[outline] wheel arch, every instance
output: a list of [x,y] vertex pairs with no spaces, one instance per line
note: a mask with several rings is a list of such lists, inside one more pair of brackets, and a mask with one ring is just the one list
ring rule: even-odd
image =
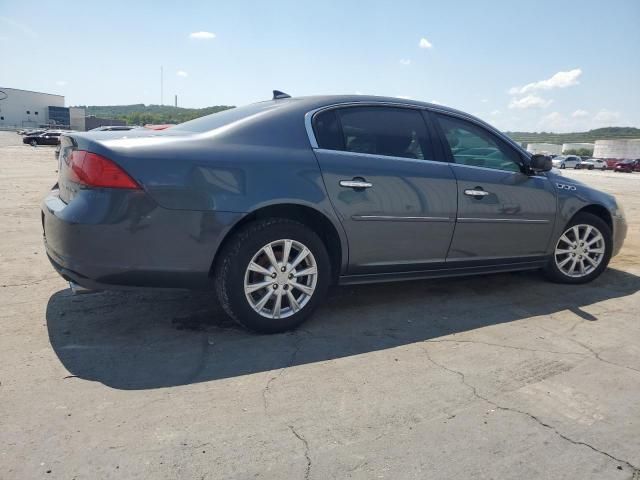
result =
[[604,221],[609,227],[613,232],[613,220],[610,211],[605,207],[599,204],[591,204],[582,208],[575,213],[569,221],[571,222],[575,216],[581,213],[589,213],[594,215],[598,217]]
[[347,263],[348,248],[345,236],[341,230],[341,226],[337,225],[324,213],[306,204],[294,203],[275,203],[262,206],[246,214],[229,229],[218,246],[210,267],[209,276],[213,276],[217,260],[226,245],[235,233],[246,225],[257,220],[267,218],[285,218],[297,221],[310,228],[318,235],[325,245],[330,259],[333,284],[336,282],[343,268]]

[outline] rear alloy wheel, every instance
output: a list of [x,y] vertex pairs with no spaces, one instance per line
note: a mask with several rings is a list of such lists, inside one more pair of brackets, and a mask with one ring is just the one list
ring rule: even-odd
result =
[[226,312],[239,323],[248,328],[263,333],[278,333],[295,328],[309,317],[325,296],[330,276],[330,262],[325,246],[316,233],[304,225],[291,220],[279,218],[269,218],[248,224],[233,236],[219,254],[215,272],[216,288],[221,303]]
[[603,220],[594,215],[586,213],[579,213],[569,224],[556,242],[552,258],[550,259],[545,271],[552,280],[563,283],[586,283],[598,277],[607,266],[611,256],[612,241],[610,228]]
[[38,146],[38,144],[36,140],[32,140],[30,143],[31,146],[36,147]]
[[281,239],[266,244],[255,254],[245,271],[244,288],[245,296],[255,312],[268,319],[279,319],[291,316],[302,309],[313,296],[317,284],[318,270],[315,258],[309,249],[301,243],[290,239]]

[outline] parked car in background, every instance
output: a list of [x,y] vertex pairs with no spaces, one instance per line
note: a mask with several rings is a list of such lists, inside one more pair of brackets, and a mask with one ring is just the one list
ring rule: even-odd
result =
[[64,132],[57,130],[48,130],[39,134],[31,134],[23,136],[23,143],[33,145],[31,146],[46,145],[58,145],[60,136]]
[[24,130],[19,130],[18,132],[19,134],[24,136],[27,135],[38,135],[45,132],[47,130],[45,129],[28,129]]
[[352,95],[291,98],[274,91],[274,99],[209,115],[160,131],[68,133],[62,136],[58,182],[42,204],[42,224],[47,254],[54,268],[67,280],[89,289],[140,287],[211,288],[228,314],[242,325],[261,332],[281,332],[299,326],[323,301],[329,285],[393,281],[534,269],[542,269],[551,280],[571,284],[586,283],[598,277],[621,247],[627,230],[624,214],[613,196],[552,172],[549,157],[529,154],[503,133],[469,114],[438,105],[397,98]]
[[580,164],[579,168],[583,169],[594,170],[592,169],[601,170],[607,170],[607,164],[605,160],[599,159],[590,158],[590,159],[583,160]]
[[614,168],[614,172],[618,172],[631,173],[635,171],[640,171],[640,158],[635,160],[625,160],[617,163]]
[[561,155],[552,159],[552,163],[553,167],[560,168],[560,169],[571,168],[577,169],[582,161],[581,157],[575,156],[570,155],[568,156]]
[[136,126],[126,126],[119,125],[117,126],[102,126],[89,130],[92,131],[126,131],[131,130],[137,128]]
[[608,170],[612,170],[615,168],[616,164],[623,160],[619,159],[614,159],[608,158],[603,160],[607,163],[607,168]]

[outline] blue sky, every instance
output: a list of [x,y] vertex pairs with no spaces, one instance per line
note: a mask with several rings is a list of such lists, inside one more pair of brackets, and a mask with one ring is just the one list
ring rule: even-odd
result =
[[122,1],[97,2],[1,0],[0,5],[0,86],[65,94],[68,105],[100,104],[160,103],[160,66],[164,66],[164,101],[171,104],[176,93],[180,106],[201,107],[219,104],[239,105],[269,98],[273,88],[295,95],[355,93],[401,96],[440,103],[473,113],[505,130],[554,131],[576,131],[611,125],[640,127],[640,0],[454,1],[357,1],[341,0],[164,2]]

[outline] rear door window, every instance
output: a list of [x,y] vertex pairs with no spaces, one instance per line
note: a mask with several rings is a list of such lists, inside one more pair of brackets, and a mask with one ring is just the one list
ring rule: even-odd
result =
[[346,107],[319,113],[314,118],[314,129],[319,147],[334,150],[341,150],[359,153],[416,159],[433,159],[432,148],[425,122],[420,111],[415,109],[394,107],[365,106],[367,107]]

